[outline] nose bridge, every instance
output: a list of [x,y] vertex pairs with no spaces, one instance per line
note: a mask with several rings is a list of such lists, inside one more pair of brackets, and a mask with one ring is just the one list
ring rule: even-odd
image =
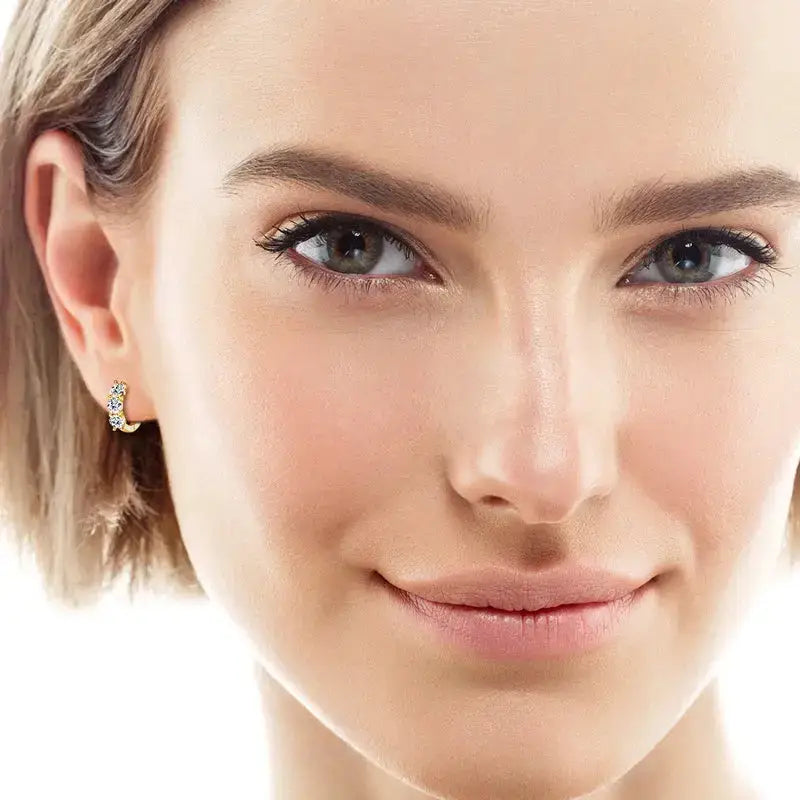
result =
[[451,476],[455,489],[473,504],[512,507],[525,522],[557,522],[569,515],[587,496],[608,494],[616,478],[614,407],[616,381],[609,343],[603,339],[607,332],[599,323],[602,317],[577,306],[575,298],[552,289],[524,308],[517,302],[511,312],[507,306],[493,334],[483,338],[479,357],[473,361],[478,374],[469,373],[470,389],[461,396],[473,398],[468,405],[469,422],[460,432],[461,442]]

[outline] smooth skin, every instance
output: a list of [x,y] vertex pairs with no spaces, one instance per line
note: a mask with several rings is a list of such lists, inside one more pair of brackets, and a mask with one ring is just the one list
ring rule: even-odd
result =
[[[153,199],[133,226],[97,213],[87,198],[79,149],[64,133],[46,132],[33,144],[27,164],[25,217],[68,345],[102,414],[114,378],[127,381],[127,420],[159,420],[181,531],[201,582],[254,644],[277,798],[508,800],[754,800],[725,745],[713,669],[755,598],[789,571],[784,526],[800,454],[800,212],[795,202],[741,204],[728,192],[687,218],[685,197],[664,217],[597,231],[597,211],[646,182],[691,183],[750,168],[800,172],[799,7],[796,0],[517,2],[358,2],[234,0],[188,6],[169,34],[165,67],[171,102],[166,161]],[[614,640],[595,650],[554,660],[492,663],[436,640],[401,615],[373,574],[401,580],[493,564],[532,571],[566,560],[661,577],[655,596]],[[748,233],[779,251],[778,270],[757,285],[702,301],[675,298],[654,283],[619,284],[656,242],[685,228],[721,226]],[[298,263],[340,273],[361,263],[344,247],[337,262],[309,243],[280,256],[255,245],[258,236],[324,211],[356,214],[400,232],[417,251],[421,271],[387,243],[381,265],[407,281],[362,294],[302,281]],[[258,151],[290,146],[357,159],[362,165],[438,187],[393,210],[400,191],[354,196],[310,183],[246,180],[233,192],[220,191],[227,172]],[[418,215],[442,189],[471,200],[484,227],[453,228]],[[714,268],[754,270],[755,262],[724,249]],[[346,171],[353,192],[371,186]]]

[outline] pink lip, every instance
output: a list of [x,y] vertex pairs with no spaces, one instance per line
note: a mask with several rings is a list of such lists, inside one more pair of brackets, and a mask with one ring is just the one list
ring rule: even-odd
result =
[[599,646],[616,635],[654,585],[653,576],[639,578],[596,568],[568,565],[537,573],[524,573],[500,569],[488,569],[461,573],[433,580],[399,580],[391,583],[383,579],[401,605],[412,612],[416,620],[445,638],[482,655],[493,658],[531,658],[576,653]]
[[533,611],[569,604],[606,602],[623,598],[647,582],[651,576],[639,579],[597,568],[569,565],[535,573],[523,573],[505,569],[491,568],[466,572],[429,580],[404,580],[392,581],[397,588],[432,602],[479,607],[491,606],[496,609],[512,611]]

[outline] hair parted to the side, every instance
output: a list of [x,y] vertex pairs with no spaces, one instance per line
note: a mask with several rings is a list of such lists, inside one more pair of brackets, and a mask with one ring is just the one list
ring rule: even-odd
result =
[[18,5],[4,41],[0,73],[0,380],[0,526],[12,534],[18,555],[32,554],[50,598],[69,606],[83,606],[97,599],[100,593],[127,573],[130,595],[140,586],[198,596],[204,595],[182,541],[171,498],[158,422],[146,421],[135,434],[112,431],[107,414],[91,396],[65,344],[23,217],[24,168],[29,148],[40,132],[59,128],[77,139],[83,150],[87,188],[99,209],[134,215],[147,198],[159,167],[159,146],[166,117],[166,98],[158,66],[166,25],[183,4],[174,0],[25,0]]
[[[159,72],[159,54],[169,20],[184,3],[174,0],[27,0],[20,2],[5,39],[0,77],[0,403],[0,511],[21,549],[32,551],[50,596],[71,606],[88,603],[126,571],[130,588],[159,585],[181,593],[203,594],[183,543],[175,515],[157,421],[146,422],[134,435],[112,431],[106,416],[90,394],[65,345],[23,218],[24,167],[28,151],[38,133],[56,127],[76,137],[83,149],[87,187],[100,208],[134,215],[146,200],[159,168],[160,145],[167,113],[165,90]],[[787,529],[792,561],[800,562],[800,475],[798,471]]]

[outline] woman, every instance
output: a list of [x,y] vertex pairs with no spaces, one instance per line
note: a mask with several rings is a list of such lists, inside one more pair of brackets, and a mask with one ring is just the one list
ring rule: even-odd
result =
[[310,3],[37,0],[20,5],[6,43],[2,82],[1,406],[3,506],[19,539],[32,548],[54,598],[84,604],[125,571],[132,585],[197,593],[222,606],[252,641],[272,744],[277,798],[623,800],[756,799],[724,745],[714,673],[718,657],[761,592],[789,574],[797,557],[800,444],[800,156],[796,3],[560,3]]

